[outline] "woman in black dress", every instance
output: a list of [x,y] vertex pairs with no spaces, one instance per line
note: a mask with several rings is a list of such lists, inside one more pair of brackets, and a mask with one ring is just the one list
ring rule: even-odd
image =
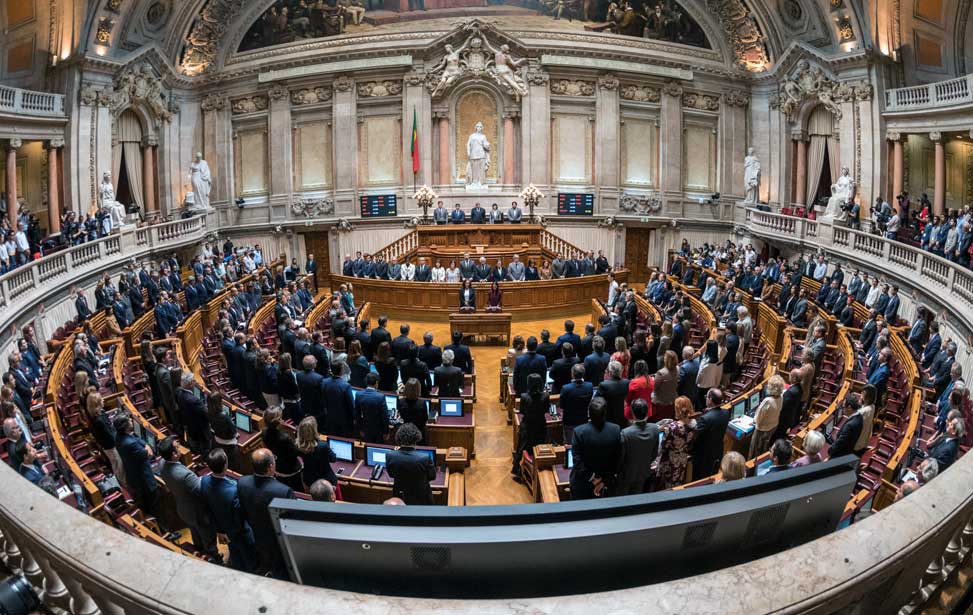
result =
[[459,292],[459,304],[461,309],[466,308],[475,310],[476,306],[476,292],[472,285],[472,281],[469,279],[465,279]]
[[374,364],[379,377],[378,389],[383,391],[396,392],[398,387],[398,377],[399,373],[398,366],[391,352],[391,348],[388,341],[381,342],[376,350]]
[[405,384],[404,389],[404,394],[399,397],[397,404],[397,411],[403,422],[413,424],[419,429],[422,436],[422,442],[426,444],[426,425],[428,418],[428,411],[426,407],[426,400],[420,400],[421,386],[418,380],[414,378],[410,378]]
[[524,451],[533,456],[533,447],[548,441],[546,416],[550,408],[550,396],[543,391],[544,379],[540,374],[532,374],[528,376],[527,385],[528,391],[521,395],[519,410],[522,416],[519,432],[518,445],[514,458],[511,473],[517,481],[521,480],[520,464]]
[[280,425],[282,418],[282,409],[275,405],[264,412],[265,428],[261,435],[264,445],[274,454],[276,461],[276,478],[296,491],[303,491],[301,452],[291,436],[280,430]]
[[301,475],[304,485],[303,491],[310,492],[311,487],[317,480],[324,479],[331,483],[332,487],[337,487],[337,478],[330,464],[336,460],[336,456],[328,443],[318,438],[318,427],[316,419],[311,415],[303,419],[298,427],[298,436],[297,447],[300,452],[304,465]]

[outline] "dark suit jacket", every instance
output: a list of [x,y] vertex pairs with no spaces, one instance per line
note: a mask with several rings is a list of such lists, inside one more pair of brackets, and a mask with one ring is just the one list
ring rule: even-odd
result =
[[252,533],[244,517],[241,507],[238,494],[237,483],[234,479],[227,477],[217,477],[211,474],[200,478],[200,490],[214,524],[217,531],[228,536],[231,542],[239,540],[252,541]]
[[585,374],[585,380],[596,386],[604,380],[604,375],[610,361],[610,354],[604,351],[600,356],[593,353],[584,358]]
[[158,487],[150,465],[151,459],[145,450],[145,442],[131,434],[118,436],[116,443],[116,448],[121,458],[127,484],[136,497],[156,491]]
[[353,430],[355,413],[354,406],[350,385],[339,377],[329,377],[321,381],[321,390],[324,397],[326,412],[326,417],[318,416],[318,425],[325,424],[327,433],[333,435],[349,436],[353,435]]
[[177,402],[182,420],[186,427],[189,440],[207,445],[210,437],[210,427],[205,402],[199,398],[191,391],[180,387],[177,392]]
[[613,481],[615,472],[618,466],[621,453],[620,427],[608,421],[599,432],[590,422],[574,428],[572,443],[574,466],[571,471],[570,483],[572,499],[587,499],[593,497],[593,488],[589,480],[596,475],[601,477],[610,485]]
[[213,533],[211,519],[201,492],[199,477],[180,462],[165,461],[160,474],[175,501],[177,513],[180,518],[185,524],[211,538]]
[[412,447],[403,447],[398,450],[392,451],[387,455],[387,472],[393,480],[393,495],[402,499],[408,505],[433,505],[433,498],[430,482],[437,477],[436,466],[430,462],[426,454],[417,452]]
[[388,330],[382,327],[377,327],[371,330],[370,340],[371,352],[374,354],[377,350],[378,346],[383,342],[390,342],[391,345],[392,338]]
[[548,367],[551,367],[553,364],[561,355],[557,345],[551,342],[542,342],[538,344],[537,353],[545,358]]
[[571,343],[576,354],[580,351],[581,339],[577,334],[564,332],[560,335],[555,342],[557,351],[559,358],[562,346],[565,342]]
[[418,358],[425,363],[426,363],[429,368],[434,370],[442,364],[442,350],[439,346],[432,344],[428,346],[424,344],[419,346],[418,351]]
[[482,207],[475,207],[471,209],[470,220],[472,224],[484,224],[486,221],[486,210]]
[[577,382],[571,381],[561,387],[560,393],[559,406],[561,410],[563,424],[567,426],[576,426],[586,422],[588,407],[594,393],[593,385],[589,382],[583,381]]
[[87,300],[79,297],[75,300],[76,311],[80,319],[86,319],[90,317],[92,313],[87,304]]
[[546,360],[535,352],[526,352],[516,359],[514,371],[514,388],[517,395],[521,395],[527,391],[527,381],[530,374],[538,374],[544,379],[546,379],[547,365]]
[[300,391],[302,411],[306,415],[318,416],[325,413],[326,406],[323,402],[322,384],[323,378],[320,374],[315,371],[307,370],[301,370],[297,375],[298,387]]
[[240,478],[237,484],[240,503],[245,517],[253,531],[261,569],[272,572],[276,578],[286,578],[286,569],[282,553],[277,540],[269,510],[269,504],[274,498],[293,499],[294,491],[273,477],[249,475]]
[[428,366],[423,362],[418,360],[414,361],[410,360],[405,360],[399,363],[400,377],[403,383],[407,382],[409,378],[416,378],[419,382],[421,386],[421,397],[429,397],[431,387],[431,383]]
[[949,467],[957,459],[959,442],[957,438],[944,437],[927,450],[927,456],[936,459],[939,465],[940,473]]
[[465,297],[465,293],[466,289],[461,288],[458,293],[458,303],[460,307],[471,307],[475,309],[476,305],[476,292],[474,288],[469,288],[470,295],[468,301]]
[[829,448],[829,458],[836,458],[848,454],[854,453],[853,448],[863,429],[863,422],[862,415],[856,412],[847,419],[840,429],[838,434],[833,443]]
[[435,378],[435,383],[438,389],[438,397],[460,397],[462,393],[464,374],[460,368],[453,366],[447,366],[443,365],[434,370]]
[[453,365],[462,369],[464,373],[471,373],[473,368],[471,353],[468,346],[461,344],[450,344],[445,347],[445,349],[452,350],[454,354],[454,358]]
[[705,477],[715,472],[724,452],[724,437],[729,420],[729,411],[715,407],[707,410],[697,421],[697,435],[693,451],[693,479]]
[[408,358],[408,350],[411,343],[413,343],[411,339],[404,335],[400,335],[391,341],[391,348],[393,356],[400,362]]
[[571,370],[574,365],[580,361],[576,356],[556,359],[550,369],[550,373],[552,381],[552,393],[558,394],[561,391],[562,387],[571,381]]
[[365,389],[357,394],[355,402],[356,415],[360,431],[363,435],[366,442],[382,443],[389,428],[385,396],[373,389]]
[[604,398],[607,403],[607,412],[606,416],[607,420],[618,425],[623,428],[628,426],[628,421],[624,415],[625,399],[628,393],[629,383],[628,379],[620,379],[616,380],[610,378],[602,381],[598,386],[596,395]]
[[802,407],[802,388],[800,382],[789,386],[784,392],[782,396],[782,402],[777,429],[773,437],[775,441],[777,438],[786,437],[787,431],[797,425],[801,415]]

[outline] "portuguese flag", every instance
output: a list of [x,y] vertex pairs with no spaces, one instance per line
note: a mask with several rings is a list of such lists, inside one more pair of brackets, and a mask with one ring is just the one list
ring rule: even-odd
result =
[[411,143],[412,167],[414,175],[417,174],[420,167],[419,154],[417,119],[417,114],[414,106],[414,112],[412,132]]

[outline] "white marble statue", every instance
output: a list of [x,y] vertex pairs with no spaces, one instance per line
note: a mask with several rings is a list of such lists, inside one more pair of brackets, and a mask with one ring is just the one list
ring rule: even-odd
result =
[[108,233],[114,228],[122,225],[126,216],[125,208],[115,198],[115,193],[109,172],[105,172],[100,187],[100,207],[104,212],[108,214],[105,218],[105,226]]
[[468,159],[466,171],[466,186],[468,190],[481,188],[486,180],[486,175],[490,165],[490,143],[483,133],[483,124],[477,121],[473,133],[469,136],[467,144],[467,155]]
[[454,50],[452,46],[448,44],[444,46],[446,53],[440,63],[433,72],[438,69],[443,69],[432,92],[432,96],[438,96],[447,90],[462,73],[461,58],[460,53],[466,46],[465,42],[458,50]]
[[499,49],[495,51],[494,60],[494,71],[497,81],[508,88],[514,96],[526,96],[527,92],[527,88],[522,78],[517,74],[516,69],[520,67],[526,60],[525,59],[515,60],[510,56],[508,45],[502,44]]
[[759,159],[754,154],[754,150],[752,147],[747,149],[747,154],[744,160],[744,180],[745,194],[744,203],[757,203],[759,199],[759,191],[761,179],[761,164]]
[[195,206],[207,210],[210,206],[211,175],[209,165],[203,158],[201,153],[197,152],[190,166],[190,178]]
[[829,199],[824,215],[838,221],[844,221],[848,213],[843,208],[844,203],[853,199],[855,188],[855,183],[850,174],[849,167],[842,167],[841,175],[838,179],[836,183],[831,186],[831,191],[832,195]]

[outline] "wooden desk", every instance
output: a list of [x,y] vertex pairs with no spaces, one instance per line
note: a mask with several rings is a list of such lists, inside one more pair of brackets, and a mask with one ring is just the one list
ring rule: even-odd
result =
[[449,318],[451,335],[458,330],[466,337],[485,336],[502,338],[508,346],[511,342],[511,332],[512,314],[508,312],[484,312],[469,313],[450,313]]

